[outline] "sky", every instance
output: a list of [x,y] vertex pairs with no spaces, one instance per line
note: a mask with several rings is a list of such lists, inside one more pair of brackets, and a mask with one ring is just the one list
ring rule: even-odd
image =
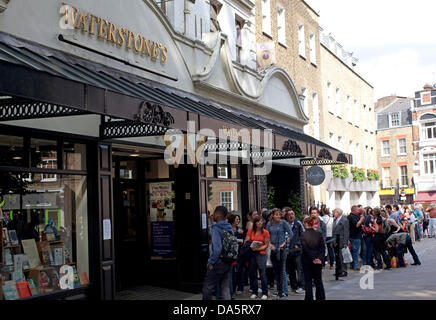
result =
[[306,0],[320,15],[320,25],[328,35],[330,32],[346,51],[351,51],[359,61],[355,69],[359,74],[373,86],[375,99],[390,95],[413,97],[415,91],[422,90],[425,83],[436,84],[436,25],[434,16],[436,12],[436,0],[372,0]]

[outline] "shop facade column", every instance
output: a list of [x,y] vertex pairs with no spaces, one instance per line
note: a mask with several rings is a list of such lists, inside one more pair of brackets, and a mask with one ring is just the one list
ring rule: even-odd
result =
[[99,253],[100,261],[99,265],[100,295],[100,300],[113,300],[115,297],[115,272],[114,245],[113,204],[113,193],[112,174],[111,170],[112,166],[112,153],[110,144],[99,143],[97,149],[98,154],[97,158],[98,164],[97,178],[98,196],[96,200],[98,203],[98,221]]

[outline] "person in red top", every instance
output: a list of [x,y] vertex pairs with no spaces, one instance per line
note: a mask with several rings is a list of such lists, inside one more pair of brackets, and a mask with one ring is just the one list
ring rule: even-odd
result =
[[266,249],[269,245],[270,241],[270,237],[269,232],[265,229],[262,221],[260,217],[256,217],[253,221],[253,229],[248,231],[245,241],[255,242],[259,242],[258,245],[252,245],[251,247],[252,253],[250,261],[250,270],[249,270],[252,293],[250,297],[252,299],[258,297],[258,290],[257,271],[259,271],[260,276],[261,280],[262,290],[262,300],[266,300],[268,297],[268,286],[266,274],[266,266],[267,260]]

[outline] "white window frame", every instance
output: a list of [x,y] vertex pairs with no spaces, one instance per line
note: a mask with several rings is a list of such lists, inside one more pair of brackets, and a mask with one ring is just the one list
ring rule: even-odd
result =
[[352,123],[352,115],[353,115],[352,111],[351,100],[351,96],[349,95],[347,95],[347,109],[348,113],[347,118],[348,122]]
[[286,46],[286,14],[285,10],[281,5],[277,4],[277,26],[278,38],[278,42]]
[[354,106],[353,110],[355,115],[354,122],[356,126],[359,126],[359,119],[358,104],[357,100],[354,100]]
[[356,151],[355,155],[356,159],[355,165],[357,166],[361,166],[361,155],[360,144],[358,143],[356,143]]
[[334,146],[334,133],[331,133],[330,131],[329,136],[329,142],[331,146]]
[[[436,153],[430,152],[431,153],[427,153],[423,154],[423,158],[421,170],[421,175],[434,175],[436,172]],[[433,171],[434,172],[430,172],[430,167],[432,167]],[[429,159],[424,159],[427,157],[431,157],[429,156],[433,156]],[[430,166],[430,163],[432,163],[432,166]]]
[[[41,164],[41,168],[48,169],[53,169],[57,169],[57,158],[53,158],[51,159],[42,159],[43,163]],[[56,174],[48,173],[41,173],[41,182],[56,182],[57,180],[57,176]],[[53,168],[50,166],[48,166],[48,163],[55,163],[55,164],[54,168]],[[46,176],[52,176],[50,177],[46,178],[48,177]]]
[[309,37],[309,41],[310,59],[311,63],[315,65],[317,64],[316,57],[317,59],[316,52],[316,37],[314,33],[310,33]]
[[[401,123],[400,113],[398,112],[393,113],[389,114],[389,128],[393,128],[400,127]],[[398,117],[398,125],[393,125],[392,120],[394,119],[392,119],[394,115],[397,115]]]
[[[220,191],[220,204],[221,206],[225,206],[228,210],[229,211],[233,211],[234,205],[233,191],[231,190],[226,190],[224,191]],[[226,198],[230,197],[230,200],[226,199]],[[230,204],[230,209],[229,207],[227,204]],[[223,197],[224,199],[226,201],[223,201]]]
[[[398,169],[399,185],[400,187],[404,187],[408,186],[409,177],[408,174],[408,170],[407,165],[401,165],[403,166],[399,166]],[[407,183],[405,184],[401,183],[403,182],[402,170],[400,169],[402,168],[405,167],[406,169],[406,176],[407,180],[406,178]]]
[[[391,187],[391,183],[392,181],[391,177],[390,172],[390,167],[382,167],[382,180],[383,186],[384,188]],[[387,177],[390,181],[390,183],[386,184],[385,181]],[[390,173],[388,174],[386,177],[386,172]]]
[[262,32],[266,33],[267,35],[271,36],[271,4],[270,0],[262,0],[261,3],[262,24]]
[[[425,141],[434,140],[436,139],[436,119],[431,119],[433,120],[422,122],[420,122],[421,134],[421,140]],[[428,130],[429,128],[431,133],[432,131],[432,137],[429,138],[428,134]],[[431,123],[435,123],[435,125],[433,126],[426,126],[426,124],[430,124]]]
[[342,117],[342,113],[341,98],[341,90],[340,88],[336,88],[335,95],[335,106],[336,112],[338,116]]
[[299,55],[305,58],[306,58],[305,45],[305,34],[304,25],[299,23],[298,26],[298,47]]
[[[401,138],[397,140],[398,149],[397,152],[398,150],[398,155],[407,155],[407,142],[406,138]],[[401,148],[404,147],[405,149],[405,151],[403,152],[401,152]],[[404,146],[401,145],[400,141],[404,141]]]
[[332,93],[332,84],[331,82],[327,82],[327,98],[328,110],[329,112],[334,114],[333,98]]
[[340,151],[342,151],[343,147],[343,138],[342,136],[338,136],[338,141],[337,146]]
[[[389,157],[390,155],[390,140],[384,140],[382,141],[381,142],[381,156],[384,157]],[[388,145],[388,153],[385,153],[385,149],[384,145],[386,141]]]
[[[227,166],[223,167],[225,166],[217,166],[217,178],[223,178],[227,179],[228,177],[228,168]],[[225,175],[220,174],[220,169],[225,169]]]
[[314,139],[319,139],[320,137],[320,126],[319,101],[318,94],[317,92],[313,92],[312,95],[312,102],[313,118]]

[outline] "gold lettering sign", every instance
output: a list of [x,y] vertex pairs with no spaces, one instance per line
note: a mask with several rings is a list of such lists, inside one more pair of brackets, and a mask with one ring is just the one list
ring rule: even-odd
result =
[[163,63],[167,62],[167,58],[168,48],[160,43],[149,39],[140,34],[117,25],[107,20],[78,9],[70,5],[63,3],[62,6],[67,6],[71,9],[64,11],[63,21],[70,24],[78,32],[85,33],[96,36],[96,38],[109,43],[113,43],[120,48],[131,50],[136,54],[149,57],[153,60]]

